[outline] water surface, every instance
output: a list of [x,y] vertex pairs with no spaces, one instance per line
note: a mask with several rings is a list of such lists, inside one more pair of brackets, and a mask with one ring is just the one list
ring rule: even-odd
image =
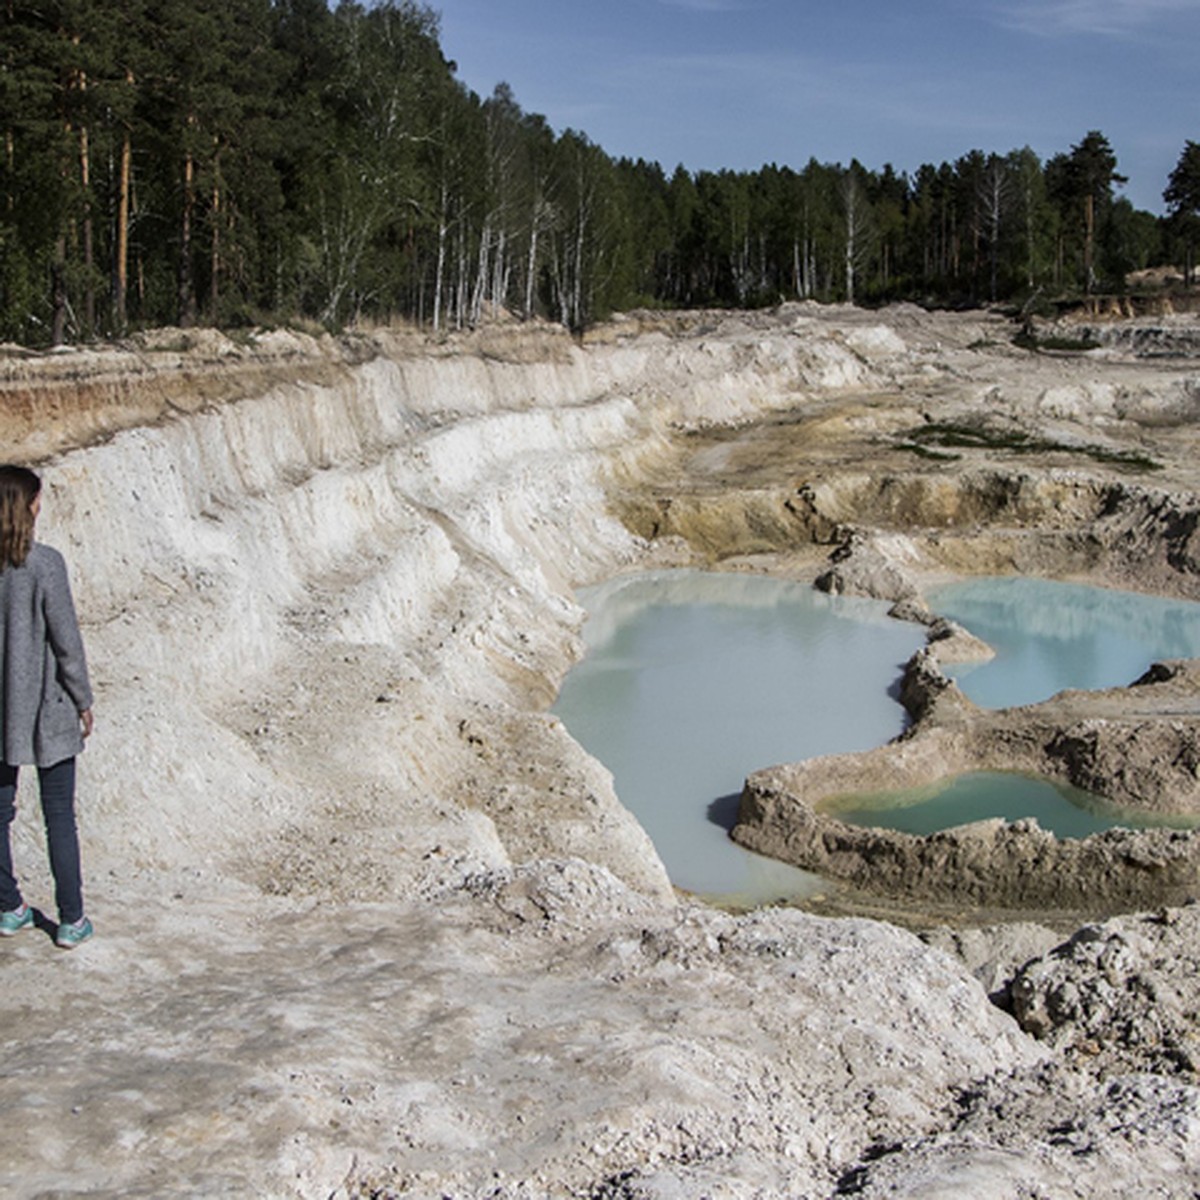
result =
[[813,890],[820,883],[813,875],[751,853],[728,839],[744,777],[756,769],[824,754],[862,750],[882,744],[902,730],[906,715],[893,694],[905,661],[924,643],[924,629],[886,617],[886,603],[820,594],[807,585],[756,576],[674,571],[615,580],[580,593],[590,616],[584,630],[587,657],[568,675],[554,709],[577,740],[612,772],[618,796],[647,830],[677,887],[738,902],[755,903]]
[[[886,603],[819,594],[808,586],[758,576],[674,571],[614,580],[580,593],[590,616],[583,632],[588,656],[567,677],[554,709],[579,742],[612,771],[618,795],[646,828],[676,885],[727,902],[754,903],[815,891],[822,882],[811,874],[754,854],[728,840],[744,776],[768,765],[877,747],[902,731],[906,717],[894,694],[904,662],[924,643],[924,629],[886,617]],[[1095,689],[1129,684],[1160,658],[1200,657],[1200,604],[1042,580],[1007,578],[975,580],[939,588],[928,596],[934,610],[955,619],[998,651],[990,663],[950,668],[968,697],[994,708],[1032,703],[1067,688]],[[923,833],[987,817],[1036,817],[1041,825],[1065,837],[1080,837],[1115,824],[1139,823],[1093,796],[1045,780],[1008,773],[967,774],[921,792],[859,797],[840,806],[842,818]]]
[[830,814],[853,825],[884,827],[914,834],[928,834],[957,825],[998,817],[1013,821],[1028,817],[1036,818],[1040,826],[1062,838],[1081,838],[1116,826],[1137,827],[1167,825],[1185,828],[1196,824],[1187,818],[1124,812],[1088,792],[1039,777],[1010,772],[972,772],[924,788],[852,797],[822,805]]
[[984,578],[950,585],[930,591],[926,599],[935,612],[952,618],[998,651],[992,661],[946,668],[969,698],[986,707],[998,708],[1035,703],[1067,688],[1090,690],[1129,685],[1160,659],[1200,657],[1200,603],[1038,579],[1016,578]]

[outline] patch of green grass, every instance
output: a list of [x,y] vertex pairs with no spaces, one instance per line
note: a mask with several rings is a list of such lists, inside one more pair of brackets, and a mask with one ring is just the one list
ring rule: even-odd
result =
[[1019,347],[1034,351],[1084,352],[1100,348],[1101,343],[1089,338],[1080,338],[1076,339],[1059,336],[1049,336],[1041,338],[1023,329],[1012,338],[1013,343]]
[[909,432],[901,447],[930,458],[953,460],[962,456],[939,452],[951,448],[978,449],[1026,454],[1075,454],[1126,470],[1150,472],[1161,469],[1161,464],[1136,451],[1113,450],[1095,445],[1072,445],[1032,436],[1017,430],[991,430],[974,426],[934,422]]
[[1084,352],[1100,348],[1101,343],[1093,339],[1087,338],[1081,338],[1075,339],[1057,336],[1040,339],[1038,344],[1041,349],[1077,352]]
[[1142,471],[1151,472],[1161,470],[1163,465],[1140,453],[1132,451],[1116,451],[1108,450],[1102,447],[1088,446],[1083,449],[1092,459],[1134,471]]
[[1009,449],[1026,450],[1039,447],[1028,435],[1018,431],[1003,432],[972,426],[949,423],[932,422],[917,429],[910,431],[908,437],[917,444],[929,446],[992,449]]

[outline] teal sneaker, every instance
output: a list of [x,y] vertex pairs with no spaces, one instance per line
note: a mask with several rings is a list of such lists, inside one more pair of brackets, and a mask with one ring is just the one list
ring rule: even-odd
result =
[[94,931],[92,924],[88,918],[84,917],[78,921],[68,924],[60,924],[57,929],[56,942],[58,947],[69,950],[74,948],[91,937]]
[[22,904],[19,909],[0,913],[0,936],[12,936],[24,929],[34,927],[34,912],[27,904]]

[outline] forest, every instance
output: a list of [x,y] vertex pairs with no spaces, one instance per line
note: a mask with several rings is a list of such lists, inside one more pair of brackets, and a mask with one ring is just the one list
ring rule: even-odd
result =
[[995,303],[1027,306],[1122,289],[1130,271],[1169,262],[1185,263],[1190,283],[1200,209],[1200,146],[1188,141],[1164,190],[1166,217],[1137,210],[1115,191],[1123,181],[1114,149],[1098,130],[1043,162],[1027,147],[1000,154],[977,151],[909,173],[857,163],[769,164],[754,172],[699,171],[613,157],[578,130],[553,131],[543,116],[523,111],[507,84],[482,99],[460,81],[440,45],[437,12],[405,0],[44,0],[5,0],[0,81],[0,340],[40,346],[121,336],[138,327],[204,322],[228,329],[297,322],[337,329],[362,321],[407,321],[435,330],[466,328],[495,313],[546,318],[577,331],[617,310],[635,307],[766,306],[797,298],[875,304],[904,299],[935,307]]

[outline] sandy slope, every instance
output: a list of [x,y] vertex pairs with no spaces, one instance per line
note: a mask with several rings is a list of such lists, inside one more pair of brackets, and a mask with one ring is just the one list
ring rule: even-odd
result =
[[[579,647],[572,586],[646,563],[754,553],[753,566],[803,574],[820,563],[823,520],[873,512],[847,458],[899,455],[891,436],[922,414],[968,412],[987,402],[1174,455],[1160,486],[1187,489],[1195,369],[1118,361],[1034,359],[1008,348],[998,319],[792,308],[756,317],[627,318],[578,345],[550,330],[498,329],[442,345],[386,333],[338,344],[277,335],[240,347],[213,335],[165,335],[122,352],[7,358],[0,374],[8,445],[47,463],[45,538],[69,556],[98,689],[99,730],[84,759],[81,808],[94,943],[67,957],[38,932],[4,943],[1,1187],[14,1196],[799,1196],[859,1193],[1017,1195],[1183,1194],[1196,1188],[1200,1115],[1191,1075],[1097,1076],[1019,1029],[962,962],[889,925],[776,910],[737,918],[678,901],[643,833],[615,798],[609,777],[542,710]],[[774,471],[744,448],[756,429],[814,421],[810,460]],[[49,895],[28,791],[17,846],[30,898],[46,907]],[[826,492],[820,519],[796,515],[797,465]],[[1046,469],[1105,476],[1092,458]],[[702,448],[708,475],[685,465]]]

